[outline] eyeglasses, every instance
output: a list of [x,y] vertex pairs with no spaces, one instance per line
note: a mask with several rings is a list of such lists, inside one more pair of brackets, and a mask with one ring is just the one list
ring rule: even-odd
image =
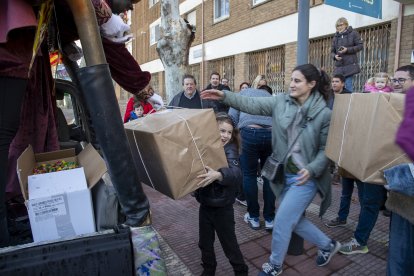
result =
[[394,78],[390,80],[392,81],[391,82],[394,84],[398,84],[397,83],[401,85],[404,85],[405,83],[408,79],[413,79],[411,78],[397,78],[399,79]]

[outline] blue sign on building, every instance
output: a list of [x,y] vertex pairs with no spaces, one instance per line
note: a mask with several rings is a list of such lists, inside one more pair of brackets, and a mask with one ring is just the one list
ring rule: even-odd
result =
[[382,19],[382,0],[325,0],[325,4],[333,6],[350,11],[361,14],[380,19]]

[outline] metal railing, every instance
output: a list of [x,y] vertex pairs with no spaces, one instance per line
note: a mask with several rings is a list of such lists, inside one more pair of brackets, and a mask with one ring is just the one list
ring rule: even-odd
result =
[[199,90],[202,90],[204,88],[200,86],[202,84],[202,80],[200,78],[200,63],[197,64],[194,64],[189,66],[188,69],[188,73],[194,76],[197,82],[197,86]]
[[208,62],[208,68],[206,74],[208,79],[212,72],[218,72],[221,76],[221,78],[226,77],[229,81],[229,86],[231,90],[234,90],[234,79],[235,71],[234,56],[230,56],[230,57],[223,58],[215,60],[212,60]]
[[[388,68],[388,62],[390,41],[391,23],[386,23],[380,25],[372,26],[368,28],[356,29],[359,33],[364,43],[363,50],[358,53],[359,62],[361,69],[361,73],[354,75],[353,83],[354,91],[363,91],[364,85],[367,80],[379,72],[387,72]],[[331,77],[334,69],[334,62],[331,56],[331,47],[333,36],[319,38],[310,40],[309,51],[309,62],[325,70]]]
[[279,46],[279,47],[248,53],[248,71],[249,81],[251,84],[258,74],[264,75],[266,79],[268,84],[272,89],[275,94],[279,93],[284,92],[285,76],[285,46]]

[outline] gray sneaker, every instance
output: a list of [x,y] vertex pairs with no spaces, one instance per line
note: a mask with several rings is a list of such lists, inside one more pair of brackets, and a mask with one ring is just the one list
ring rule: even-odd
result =
[[349,255],[354,254],[365,254],[369,252],[368,248],[365,244],[365,246],[359,244],[355,238],[353,238],[348,242],[343,244],[340,249],[339,252],[343,254]]
[[347,224],[346,220],[340,220],[338,217],[334,219],[329,221],[330,222],[325,223],[326,226],[330,228],[341,227],[347,226],[345,225]]

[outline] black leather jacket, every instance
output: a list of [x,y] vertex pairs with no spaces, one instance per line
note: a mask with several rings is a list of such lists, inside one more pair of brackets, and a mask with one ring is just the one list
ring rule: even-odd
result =
[[239,162],[239,155],[237,147],[235,144],[231,143],[224,146],[224,148],[229,168],[222,168],[218,170],[223,176],[223,181],[216,181],[209,185],[200,189],[196,190],[195,195],[197,201],[206,206],[213,207],[223,207],[231,205],[235,202],[235,198],[238,190],[238,185],[242,184],[242,175]]

